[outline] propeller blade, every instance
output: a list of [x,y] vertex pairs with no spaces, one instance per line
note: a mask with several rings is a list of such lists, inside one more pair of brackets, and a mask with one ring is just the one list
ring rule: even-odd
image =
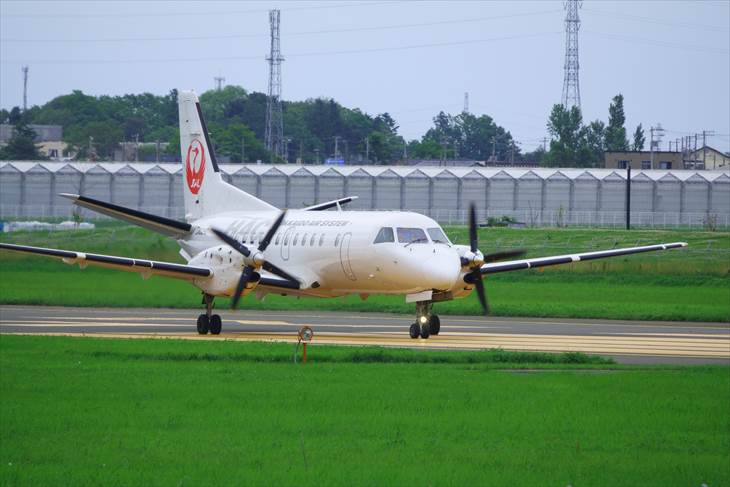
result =
[[228,245],[235,249],[246,257],[250,256],[250,250],[244,245],[222,231],[214,228],[210,228],[216,236]]
[[485,317],[490,314],[489,306],[486,295],[484,284],[482,280],[481,270],[477,269],[473,272],[474,276],[474,280],[479,301],[483,309]]
[[258,250],[262,252],[267,248],[270,243],[273,236],[278,229],[282,222],[286,214],[286,210],[283,210],[269,229],[264,237],[261,241],[259,245]]
[[497,252],[488,254],[484,256],[484,263],[495,262],[507,259],[524,256],[528,252],[524,249],[516,249],[510,250]]
[[299,282],[298,279],[288,273],[277,266],[267,261],[263,263],[262,267],[269,272],[285,279],[295,282]]
[[240,278],[237,285],[236,291],[233,297],[231,304],[231,309],[236,309],[239,301],[244,290],[246,285],[250,279],[253,273],[253,268],[249,266],[245,266],[243,270]]
[[469,209],[469,233],[470,249],[472,253],[477,252],[478,248],[477,224],[476,221],[476,212],[475,205],[471,202]]

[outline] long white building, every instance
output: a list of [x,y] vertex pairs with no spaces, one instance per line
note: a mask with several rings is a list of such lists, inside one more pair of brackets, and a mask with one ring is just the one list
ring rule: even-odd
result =
[[[278,207],[297,208],[346,196],[358,196],[349,209],[413,210],[429,215],[444,224],[464,222],[469,202],[475,202],[481,218],[509,216],[528,225],[574,225],[621,226],[625,220],[626,202],[626,171],[614,169],[563,169],[451,167],[246,165],[221,165],[224,176],[231,183]],[[0,217],[66,217],[71,215],[72,207],[67,199],[57,197],[58,193],[74,193],[173,218],[182,218],[182,169],[180,164],[21,162],[0,162]],[[704,225],[711,221],[718,225],[730,225],[730,173],[722,171],[645,170],[633,172],[631,178],[631,211],[633,224],[655,226]]]

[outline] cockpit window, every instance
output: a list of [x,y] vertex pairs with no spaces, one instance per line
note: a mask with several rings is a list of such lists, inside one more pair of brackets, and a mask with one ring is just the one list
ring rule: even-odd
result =
[[428,234],[434,243],[441,243],[445,244],[450,245],[450,242],[443,232],[440,228],[436,227],[437,228],[431,228],[427,229]]
[[428,239],[423,229],[417,228],[400,228],[400,226],[397,230],[398,242],[410,244],[411,243],[428,243]]
[[389,227],[382,227],[378,233],[373,243],[375,244],[380,243],[395,242],[393,229]]

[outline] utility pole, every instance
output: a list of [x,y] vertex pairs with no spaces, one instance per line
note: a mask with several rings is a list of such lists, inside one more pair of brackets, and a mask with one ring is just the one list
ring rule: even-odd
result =
[[268,57],[266,58],[269,63],[269,80],[266,117],[265,134],[265,142],[266,148],[270,151],[272,159],[276,156],[282,156],[283,150],[283,122],[281,92],[281,62],[285,59],[281,56],[280,47],[280,12],[277,8],[269,11],[270,27],[270,52]]
[[464,105],[463,112],[465,113],[469,113],[469,94],[470,93],[466,92],[464,94]]
[[158,138],[155,143],[156,153],[156,162],[159,163],[160,161],[160,142]]
[[319,152],[320,152],[319,148],[316,148],[315,151],[315,164],[319,164]]
[[578,33],[580,26],[580,21],[578,11],[582,4],[580,0],[565,0],[564,7],[566,11],[565,26],[566,37],[565,50],[564,73],[564,82],[562,96],[562,104],[567,110],[574,106],[581,108],[579,81],[579,62]]
[[365,143],[366,141],[366,158],[365,156],[366,162],[370,163],[369,162],[369,155],[370,147],[369,140],[369,136],[366,136]]
[[491,159],[496,162],[496,136],[495,134],[492,138],[492,146]]
[[298,162],[299,164],[303,164],[304,163],[303,158],[303,151],[304,143],[303,139],[300,139],[299,150],[299,155]]
[[241,163],[244,164],[245,164],[246,160],[245,155],[245,138],[246,137],[242,136],[241,141]]
[[702,140],[703,162],[703,169],[706,169],[706,165],[707,145],[706,140],[707,136],[711,136],[714,135],[714,131],[707,131],[703,130],[702,135]]
[[404,161],[407,161],[408,157],[407,152],[407,144],[404,138],[403,145],[403,157]]
[[627,166],[626,187],[626,229],[630,231],[630,219],[631,197],[631,166],[630,161]]
[[216,91],[221,91],[223,87],[223,83],[225,82],[225,78],[220,76],[216,76],[218,77],[214,77]]
[[289,138],[285,138],[284,141],[284,152],[283,156],[284,156],[285,163],[289,164],[289,155],[288,146],[291,141],[291,139]]
[[337,159],[338,157],[339,152],[338,147],[338,143],[340,136],[334,136],[334,159]]
[[137,132],[135,135],[135,162],[139,162],[139,135]]
[[543,151],[546,152],[547,152],[547,143],[549,139],[547,137],[543,137],[542,141],[543,145]]
[[28,66],[24,66],[22,67],[23,79],[23,111],[25,112],[27,109],[27,90],[28,74],[29,68]]

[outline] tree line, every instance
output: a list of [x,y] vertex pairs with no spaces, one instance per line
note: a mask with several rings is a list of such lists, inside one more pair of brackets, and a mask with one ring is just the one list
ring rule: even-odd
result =
[[[626,138],[623,96],[618,94],[610,104],[608,125],[597,119],[584,126],[579,108],[567,109],[561,105],[554,105],[546,125],[551,136],[549,151],[540,149],[524,155],[509,131],[495,123],[491,116],[464,112],[454,115],[441,111],[433,117],[433,124],[421,138],[408,141],[398,133],[398,122],[388,113],[370,115],[357,108],[347,108],[328,98],[282,102],[286,154],[284,158],[275,157],[265,149],[264,141],[267,95],[259,92],[249,92],[242,87],[229,85],[222,89],[207,91],[200,95],[200,102],[216,153],[229,158],[231,162],[286,162],[321,163],[325,158],[338,156],[351,163],[395,164],[406,159],[453,159],[510,161],[526,160],[546,166],[566,165],[584,167],[601,165],[604,150],[639,150],[644,144],[643,129],[638,125],[632,146]],[[43,159],[33,141],[34,134],[28,124],[62,125],[64,141],[79,159],[111,160],[120,142],[167,143],[164,152],[169,156],[179,158],[177,91],[173,90],[161,96],[148,93],[117,96],[91,96],[79,91],[57,97],[45,104],[22,111],[17,107],[0,110],[0,122],[15,125],[13,137],[0,152],[0,159]]]

